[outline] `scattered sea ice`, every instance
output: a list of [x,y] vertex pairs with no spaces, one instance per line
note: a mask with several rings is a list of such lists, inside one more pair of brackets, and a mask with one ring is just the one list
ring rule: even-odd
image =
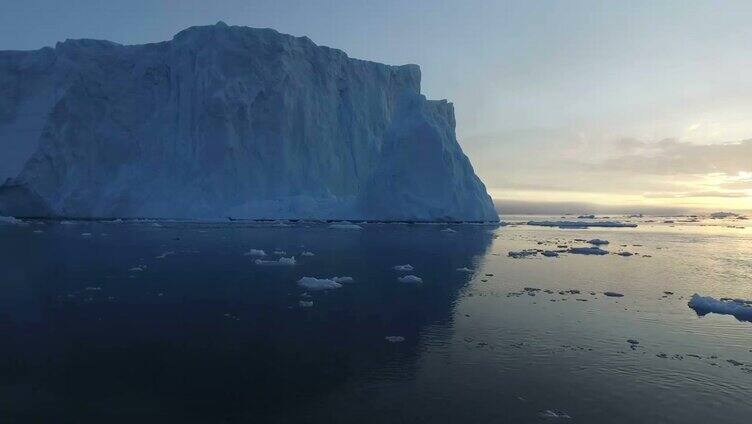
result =
[[387,342],[392,343],[397,343],[402,342],[406,339],[402,336],[386,336],[385,339]]
[[301,256],[314,256],[315,254],[313,252],[309,251],[303,251],[301,254]]
[[466,273],[472,273],[475,271],[466,267],[461,267],[463,268],[457,268],[456,271]]
[[308,308],[313,306],[314,302],[312,301],[310,301],[300,300],[298,303],[300,307],[304,308]]
[[251,249],[247,252],[243,254],[246,256],[261,257],[266,256],[266,252],[264,250],[258,249]]

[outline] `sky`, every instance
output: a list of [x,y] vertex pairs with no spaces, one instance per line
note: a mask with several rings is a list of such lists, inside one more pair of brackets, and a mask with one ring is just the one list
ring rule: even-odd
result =
[[561,205],[567,203],[630,208],[677,208],[691,210],[752,210],[752,13],[751,1],[549,1],[413,0],[409,1],[321,0],[224,0],[129,0],[31,0],[17,1],[0,0],[0,49],[36,49],[69,38],[97,38],[132,44],[167,40],[187,26],[213,24],[220,20],[232,25],[274,28],[281,32],[310,37],[315,43],[341,49],[353,57],[391,64],[417,63],[422,67],[422,92],[430,99],[449,99],[455,106],[458,139],[493,198],[503,202]]

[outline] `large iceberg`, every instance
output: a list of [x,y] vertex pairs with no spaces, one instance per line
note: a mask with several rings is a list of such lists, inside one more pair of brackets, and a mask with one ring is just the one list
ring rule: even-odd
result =
[[420,70],[417,65],[391,66],[350,58],[342,51],[314,44],[309,38],[284,35],[273,30],[231,26],[220,24],[188,28],[166,42],[128,46],[99,40],[70,40],[35,51],[0,51],[0,178],[7,180],[0,189],[0,215],[29,216],[217,218],[229,217],[435,221],[499,221],[490,198],[456,140],[453,104],[428,100],[420,93]]

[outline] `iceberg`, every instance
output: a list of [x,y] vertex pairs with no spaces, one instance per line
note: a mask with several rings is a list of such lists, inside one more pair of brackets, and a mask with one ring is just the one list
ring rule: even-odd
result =
[[725,314],[733,316],[740,320],[747,321],[752,321],[752,300],[734,299],[723,298],[721,299],[716,299],[712,297],[703,297],[696,293],[689,299],[688,306],[693,309],[699,315],[705,315],[709,313]]
[[124,45],[102,40],[67,40],[35,51],[0,51],[0,92],[13,94],[0,96],[0,140],[4,141],[0,170],[0,215],[23,217],[228,219],[287,219],[385,221],[498,222],[498,215],[486,190],[457,141],[454,108],[451,102],[428,100],[421,92],[421,69],[416,65],[391,66],[348,57],[343,51],[314,44],[309,38],[286,35],[273,30],[219,24],[186,28],[168,41],[139,45]]

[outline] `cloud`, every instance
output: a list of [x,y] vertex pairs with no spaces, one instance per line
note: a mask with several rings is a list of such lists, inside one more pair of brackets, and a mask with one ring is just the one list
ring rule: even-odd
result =
[[752,139],[732,143],[710,144],[705,145],[682,142],[671,139],[662,140],[654,143],[646,143],[628,139],[624,139],[616,143],[617,149],[622,151],[627,150],[627,154],[616,156],[596,164],[590,164],[591,169],[658,175],[697,174],[721,173],[730,175],[734,175],[752,170]]
[[649,193],[643,194],[643,197],[656,199],[665,198],[679,199],[686,198],[743,198],[748,197],[752,198],[752,195],[743,191],[701,191],[697,192],[666,193]]

